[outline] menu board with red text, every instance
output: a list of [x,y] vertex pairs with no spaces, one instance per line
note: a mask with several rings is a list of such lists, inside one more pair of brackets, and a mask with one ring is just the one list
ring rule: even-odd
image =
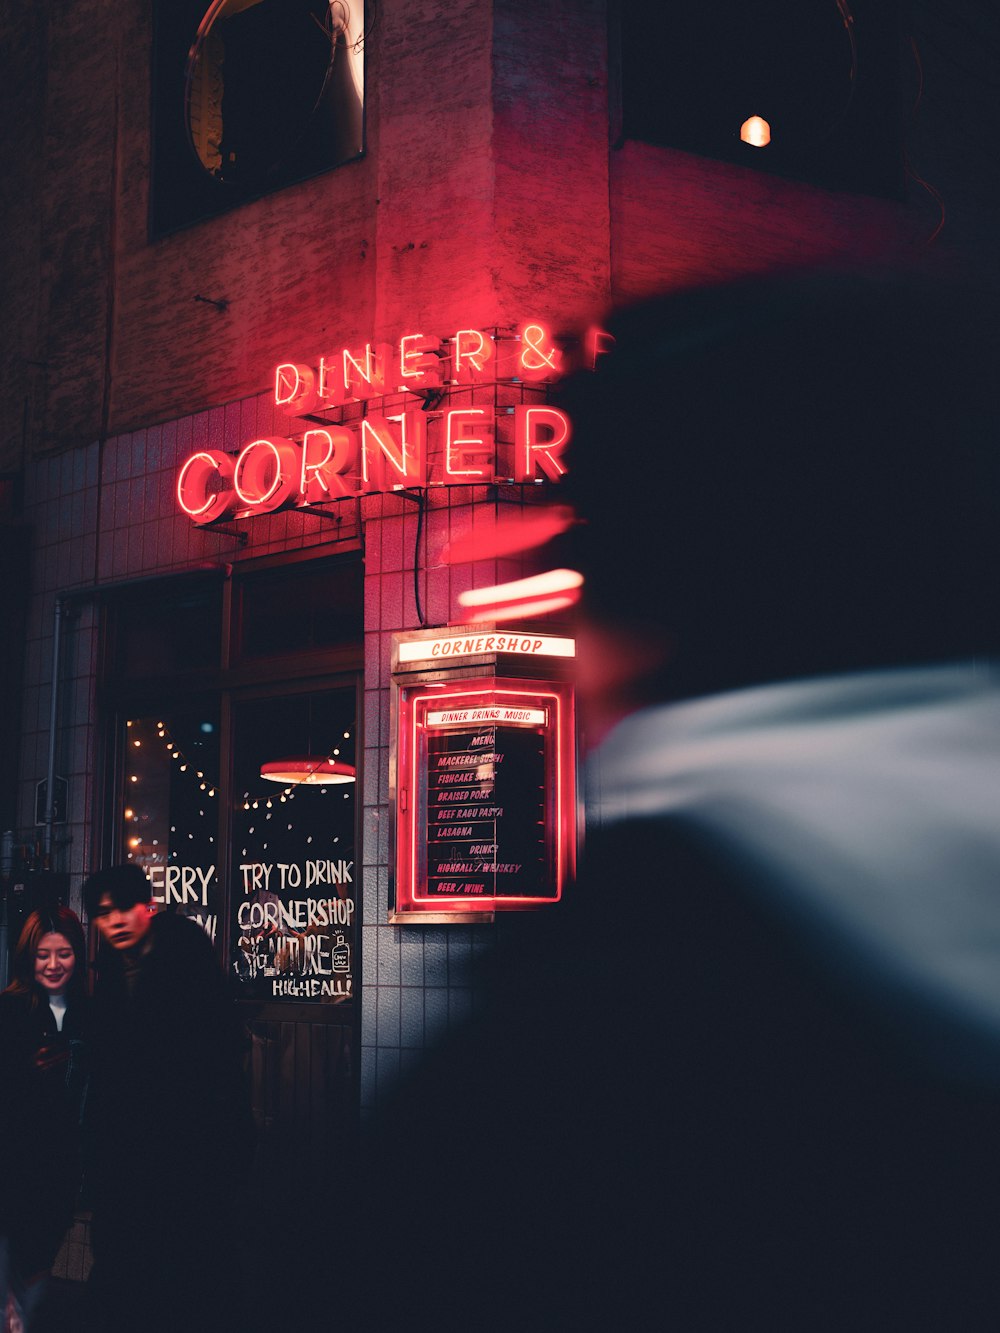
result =
[[453,906],[458,911],[511,905],[527,907],[559,899],[575,836],[571,750],[567,750],[568,699],[564,687],[542,687],[538,682],[461,682],[454,685],[402,691],[397,769],[397,902],[410,903],[414,910]]

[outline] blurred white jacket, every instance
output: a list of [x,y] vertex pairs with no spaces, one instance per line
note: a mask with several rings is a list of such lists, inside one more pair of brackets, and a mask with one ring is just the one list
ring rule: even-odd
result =
[[[632,819],[669,818],[695,830],[739,876],[762,907],[791,927],[820,968],[869,1002],[873,1013],[935,1065],[951,1073],[1000,1084],[1000,669],[993,663],[892,670],[771,685],[642,710],[623,720],[591,755],[585,772],[588,827]],[[666,880],[659,892],[685,891]]]

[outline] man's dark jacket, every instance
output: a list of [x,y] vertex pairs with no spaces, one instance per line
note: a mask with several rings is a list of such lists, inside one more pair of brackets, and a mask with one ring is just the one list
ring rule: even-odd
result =
[[89,1118],[95,1161],[94,1207],[95,1285],[119,1322],[134,1316],[138,1300],[145,1319],[160,1317],[166,1328],[181,1317],[187,1328],[220,1325],[216,1304],[227,1304],[243,1185],[252,1172],[252,1131],[241,1066],[239,1033],[223,976],[207,936],[193,922],[173,914],[156,915],[135,959],[105,948],[99,957],[95,1004],[94,1079]]

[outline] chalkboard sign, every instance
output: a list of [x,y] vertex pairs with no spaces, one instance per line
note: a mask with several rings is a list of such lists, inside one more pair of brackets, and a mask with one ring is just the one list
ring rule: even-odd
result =
[[[234,713],[234,790],[244,792],[232,814],[232,853],[229,863],[229,967],[241,1000],[341,1006],[353,1002],[356,961],[358,870],[355,849],[355,692],[352,688],[241,701]],[[291,755],[277,782],[268,764],[284,753]],[[311,730],[321,738],[315,756],[305,756]],[[327,760],[335,755],[344,767],[342,773],[327,775]]]
[[558,900],[572,858],[575,835],[572,749],[571,698],[565,686],[491,679],[403,688],[398,709],[396,911],[467,910],[531,906]]

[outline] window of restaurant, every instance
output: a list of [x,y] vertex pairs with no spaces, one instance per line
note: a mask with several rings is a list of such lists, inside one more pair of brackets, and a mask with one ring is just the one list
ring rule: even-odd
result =
[[[356,726],[363,593],[361,560],[351,557],[252,565],[227,580],[222,570],[135,584],[106,594],[103,701],[109,721],[110,859],[132,860],[148,873],[156,901],[199,922],[216,944],[244,997],[346,1000],[352,996],[355,906]],[[324,978],[321,985],[290,986],[289,978]]]
[[361,753],[357,725],[361,679],[363,568],[357,553],[333,557],[291,557],[146,582],[105,591],[100,699],[105,720],[107,805],[103,864],[128,859],[144,868],[161,908],[191,917],[210,935],[252,1035],[248,1071],[263,1160],[293,1133],[303,1145],[324,1143],[332,1120],[349,1127],[356,1109],[355,1043],[359,897],[357,767]]
[[154,19],[151,230],[155,236],[214,215],[360,156],[364,148],[364,0],[157,0]]
[[333,576],[329,564],[308,562],[267,567],[247,577],[237,577],[235,584],[236,599],[233,661],[244,664],[254,663],[259,670],[267,661],[272,673],[281,658],[310,659],[321,653],[351,653],[361,631],[362,567],[358,560],[337,566]]
[[220,907],[219,872],[219,726],[217,702],[209,697],[200,707],[173,704],[157,713],[138,713],[124,719],[122,775],[124,779],[118,857],[139,864],[151,882],[153,900],[195,920],[217,942]]
[[101,701],[108,720],[108,775],[112,793],[106,829],[107,862],[128,860],[140,866],[150,879],[154,899],[174,911],[193,917],[218,944],[220,916],[220,852],[222,847],[219,676],[224,598],[223,572],[210,571],[170,580],[141,581],[106,593]]
[[694,6],[665,5],[656,0],[625,4],[619,0],[611,8],[612,82],[619,84],[614,138],[646,141],[833,188],[896,197],[902,192],[903,172],[900,72],[903,60],[898,3],[881,0],[774,0],[750,6],[739,0],[717,0]]

